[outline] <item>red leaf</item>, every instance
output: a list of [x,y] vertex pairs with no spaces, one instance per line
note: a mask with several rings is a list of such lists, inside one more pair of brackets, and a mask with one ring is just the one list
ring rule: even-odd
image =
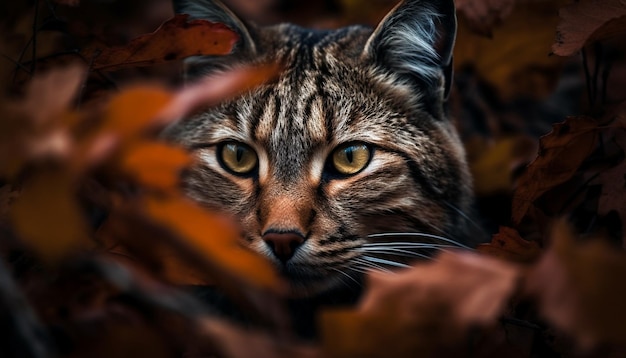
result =
[[370,276],[367,290],[357,310],[351,311],[347,310],[324,313],[321,320],[324,348],[332,357],[391,357],[446,356],[458,352],[460,339],[465,335],[470,327],[491,325],[503,313],[506,303],[513,292],[519,275],[517,268],[501,261],[473,254],[444,252],[435,262],[418,265],[405,271],[392,274],[375,273]]
[[115,70],[127,67],[152,65],[163,62],[199,55],[224,55],[230,53],[238,39],[236,34],[224,25],[201,20],[188,21],[188,15],[178,15],[162,24],[155,32],[137,37],[125,46],[106,48],[88,48],[82,51],[82,55],[89,59],[93,59],[93,70]]

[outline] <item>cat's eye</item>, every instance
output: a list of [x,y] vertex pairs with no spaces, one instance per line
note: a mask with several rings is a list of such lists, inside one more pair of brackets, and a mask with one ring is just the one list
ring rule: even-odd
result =
[[344,144],[333,151],[331,158],[331,162],[334,170],[343,175],[351,175],[356,174],[365,168],[369,163],[371,156],[371,150],[366,144],[360,143]]
[[220,161],[225,168],[235,174],[242,175],[250,174],[257,166],[258,162],[258,157],[254,150],[245,144],[236,142],[227,142],[219,148],[218,153]]

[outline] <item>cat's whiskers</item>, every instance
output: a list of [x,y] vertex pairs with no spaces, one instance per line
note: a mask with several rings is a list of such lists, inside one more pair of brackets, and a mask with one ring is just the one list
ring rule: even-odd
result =
[[436,240],[436,241],[448,243],[460,248],[471,250],[471,248],[457,241],[438,235],[425,233],[413,232],[392,232],[388,233],[380,233],[367,235],[368,238],[377,238],[400,237],[418,237],[424,239]]
[[370,256],[362,256],[363,259],[370,262],[386,265],[403,268],[407,268],[411,266],[405,264],[385,259],[378,258]]
[[359,264],[358,268],[371,269],[381,271],[389,273],[392,273],[392,271],[386,268],[385,267],[370,261],[367,260],[366,261],[362,255],[360,258],[353,259],[355,263]]
[[428,259],[431,257],[428,255],[401,249],[389,248],[364,248],[359,251],[371,254],[394,255],[408,257],[418,257]]
[[[361,283],[347,273],[337,268],[331,267],[332,270],[335,271],[339,273],[353,282],[358,286],[362,286]],[[343,282],[349,287],[350,286],[348,282],[344,282],[342,279],[341,281]]]
[[480,232],[483,230],[481,226],[480,225],[461,210],[459,208],[445,200],[444,199],[443,203],[450,208],[463,217],[469,223],[473,226]]

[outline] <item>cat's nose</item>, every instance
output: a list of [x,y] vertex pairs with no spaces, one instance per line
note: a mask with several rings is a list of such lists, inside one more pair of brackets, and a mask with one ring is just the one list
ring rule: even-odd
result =
[[305,241],[305,237],[301,233],[294,231],[283,232],[271,231],[267,231],[262,237],[267,244],[278,259],[284,264],[292,257],[299,246]]

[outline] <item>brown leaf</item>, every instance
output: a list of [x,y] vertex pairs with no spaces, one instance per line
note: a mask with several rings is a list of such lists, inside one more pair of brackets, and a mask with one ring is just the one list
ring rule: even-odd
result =
[[88,236],[82,210],[77,201],[73,180],[65,172],[42,172],[26,183],[11,208],[11,216],[14,227],[20,238],[42,258],[49,261],[56,261],[73,253],[78,249],[90,247]]
[[587,347],[602,342],[626,344],[626,304],[626,287],[623,283],[626,278],[626,255],[622,252],[610,247],[602,240],[595,240],[580,244],[574,243],[574,235],[569,227],[561,221],[552,230],[552,247],[528,275],[526,283],[526,291],[538,299],[540,312],[552,323],[561,330],[574,336],[580,344]]
[[502,226],[497,234],[493,235],[491,243],[482,244],[477,247],[477,251],[503,259],[514,262],[527,263],[535,261],[541,255],[541,250],[539,246],[536,242],[523,239],[515,229]]
[[140,142],[125,150],[119,164],[122,171],[131,175],[141,186],[165,190],[174,190],[180,184],[179,179],[181,171],[192,162],[192,157],[184,150],[164,143],[152,142]]
[[221,73],[204,78],[203,80],[188,87],[178,93],[173,100],[163,111],[159,116],[164,124],[172,120],[177,120],[193,111],[203,107],[215,105],[225,100],[241,94],[267,82],[274,80],[279,75],[281,68],[278,64],[271,63],[254,66],[237,68],[230,71]]
[[470,27],[480,34],[485,35],[490,35],[494,25],[501,23],[511,12],[517,0],[457,0],[455,4],[458,12],[464,15],[469,21]]
[[612,211],[616,211],[626,223],[626,161],[624,161],[619,165],[614,167],[600,174],[596,182],[602,184],[602,191],[599,199],[598,208],[598,214],[605,215]]
[[458,253],[444,252],[435,262],[418,265],[405,271],[392,274],[375,273],[370,276],[367,292],[356,310],[334,311],[323,313],[321,323],[324,349],[333,357],[391,357],[446,356],[458,352],[459,344],[469,327],[492,325],[503,312],[507,301],[515,288],[519,273],[517,268],[498,260],[469,253]]
[[252,286],[276,290],[281,289],[281,283],[273,267],[268,260],[253,252],[246,247],[236,225],[231,221],[222,216],[211,213],[185,198],[170,197],[152,198],[145,199],[145,209],[147,214],[161,226],[168,229],[179,237],[180,244],[187,248],[189,252],[194,252],[207,263],[220,268]]
[[163,24],[155,32],[137,37],[125,46],[120,47],[102,48],[94,47],[83,49],[82,54],[85,58],[93,59],[92,65],[93,69],[110,71],[128,67],[152,65],[168,61],[186,58],[190,56],[205,55],[224,55],[229,54],[238,39],[236,34],[224,25],[201,20],[188,21],[188,15],[177,15]]
[[539,154],[519,179],[518,187],[514,193],[512,207],[512,216],[515,224],[519,224],[533,206],[534,201],[547,191],[569,180],[576,172],[582,163],[595,149],[598,136],[598,125],[596,121],[587,117],[570,117],[565,122],[554,125],[552,131],[547,135],[541,138],[539,148]]
[[596,41],[611,37],[619,33],[626,33],[626,5],[623,0],[582,0],[565,7],[560,10],[560,14],[561,20],[557,28],[556,40],[552,47],[553,53],[562,56],[570,56],[581,50],[587,44]]
[[0,103],[0,108],[2,119],[0,123],[0,173],[10,177],[18,173],[26,162],[54,158],[63,158],[69,155],[72,143],[66,123],[75,117],[69,111],[71,104],[83,79],[84,67],[77,65],[73,65],[53,70],[33,78],[27,87],[25,97],[20,100],[13,102],[5,101]]
[[68,6],[77,6],[80,4],[80,0],[54,0],[56,3]]
[[[236,327],[229,323],[212,319],[203,319],[200,323],[200,332],[209,340],[213,341],[222,356],[236,358],[266,358],[283,357],[322,358],[323,356],[318,348],[311,345],[297,344],[283,338],[273,337],[258,331],[244,330]],[[198,352],[197,357],[205,357],[204,352]]]
[[[513,13],[501,24],[493,29],[490,39],[473,33],[471,25],[463,18],[459,18],[459,28],[455,45],[454,58],[455,69],[460,71],[468,67],[476,70],[480,77],[496,89],[498,96],[506,100],[519,96],[534,98],[544,98],[552,93],[560,74],[564,59],[556,56],[548,56],[551,50],[550,46],[554,38],[554,29],[558,22],[557,10],[566,0],[554,1],[524,1],[517,4]],[[475,4],[482,1],[476,0]]]

